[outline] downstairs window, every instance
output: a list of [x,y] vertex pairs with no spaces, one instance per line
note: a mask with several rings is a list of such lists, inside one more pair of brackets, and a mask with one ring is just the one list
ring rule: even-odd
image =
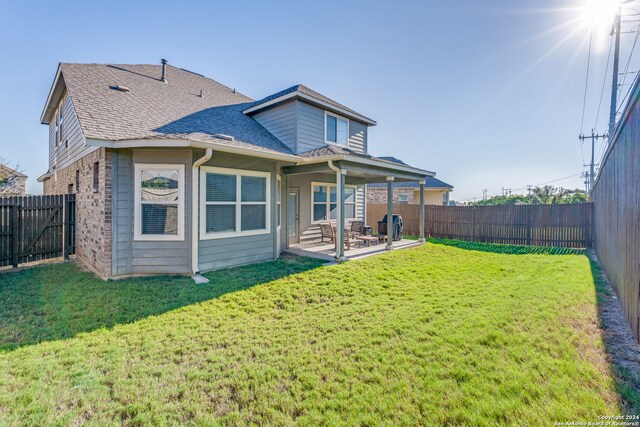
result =
[[270,180],[271,174],[267,172],[251,171],[211,167],[201,167],[200,214],[200,239],[210,239],[249,235],[266,234],[270,232]]

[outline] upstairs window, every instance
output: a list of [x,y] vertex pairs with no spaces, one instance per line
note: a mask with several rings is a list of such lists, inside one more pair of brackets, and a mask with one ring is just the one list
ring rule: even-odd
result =
[[135,201],[134,218],[135,240],[184,240],[184,165],[176,164],[135,164]]
[[201,239],[210,239],[249,235],[266,234],[270,232],[270,173],[210,167],[201,167],[201,173],[200,234]]
[[335,144],[347,146],[348,140],[348,119],[326,112],[325,113],[325,142],[331,144]]
[[63,121],[64,119],[62,111],[64,103],[66,99],[66,95],[62,95],[55,114],[55,124],[54,133],[55,131],[54,140],[55,146],[58,147],[62,143],[63,139]]

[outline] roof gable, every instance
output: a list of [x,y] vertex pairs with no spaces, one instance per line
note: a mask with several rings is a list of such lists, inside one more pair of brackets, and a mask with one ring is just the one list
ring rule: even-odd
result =
[[301,84],[298,84],[266,97],[252,103],[244,111],[247,115],[270,107],[292,98],[298,98],[340,114],[347,116],[371,126],[378,124],[373,120],[347,107],[342,104],[315,91]]
[[3,164],[0,164],[0,175],[6,177],[7,175],[12,176],[23,178],[27,178],[28,177],[24,174],[10,167]]
[[[135,65],[113,64],[70,64],[64,63],[59,65],[59,70],[43,114],[50,110],[56,87],[62,82],[72,100],[84,136],[89,139],[114,141],[154,139],[195,138],[206,142],[211,141],[233,145],[291,154],[291,150],[253,119],[243,114],[242,110],[254,100],[216,81],[186,70],[167,65],[166,83],[160,80],[163,66],[140,64]],[[216,134],[226,134],[234,137],[234,141],[220,140]]]

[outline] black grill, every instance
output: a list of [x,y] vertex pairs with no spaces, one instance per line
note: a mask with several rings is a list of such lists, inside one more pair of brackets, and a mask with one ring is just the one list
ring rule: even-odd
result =
[[[392,219],[393,217],[393,232],[392,237],[394,241],[400,241],[403,237],[403,221],[402,217],[398,214],[393,214]],[[378,233],[385,235],[387,234],[387,215],[385,215],[382,221],[378,221]]]

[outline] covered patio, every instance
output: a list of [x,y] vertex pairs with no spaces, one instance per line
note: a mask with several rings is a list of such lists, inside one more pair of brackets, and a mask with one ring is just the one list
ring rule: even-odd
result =
[[[436,174],[404,164],[360,154],[346,149],[331,147],[324,147],[307,153],[308,157],[300,164],[283,168],[286,190],[286,194],[291,194],[291,189],[298,179],[319,180],[335,184],[336,198],[335,202],[337,213],[335,217],[335,245],[325,242],[311,242],[287,241],[285,249],[289,252],[299,254],[343,261],[398,248],[410,247],[424,242],[424,185],[427,178]],[[387,211],[386,238],[381,237],[381,242],[376,245],[359,244],[345,252],[345,228],[349,225],[345,216],[345,199],[348,195],[345,191],[346,186],[361,186],[371,183],[382,183],[387,183]],[[393,240],[393,182],[418,181],[420,197],[420,221],[419,240]],[[295,227],[289,220],[285,222],[287,229],[287,236],[291,236],[291,229]],[[362,220],[366,218],[366,202],[363,203]],[[377,224],[367,224],[377,233]],[[291,212],[289,205],[287,211]]]
[[[351,249],[344,252],[342,261],[360,259],[386,252],[390,250],[405,249],[421,245],[423,242],[411,239],[404,239],[396,241],[389,247],[384,243],[368,246],[364,244],[352,247]],[[290,245],[288,252],[295,255],[321,259],[329,261],[336,261],[337,257],[336,246],[327,242],[321,243],[302,243]]]

